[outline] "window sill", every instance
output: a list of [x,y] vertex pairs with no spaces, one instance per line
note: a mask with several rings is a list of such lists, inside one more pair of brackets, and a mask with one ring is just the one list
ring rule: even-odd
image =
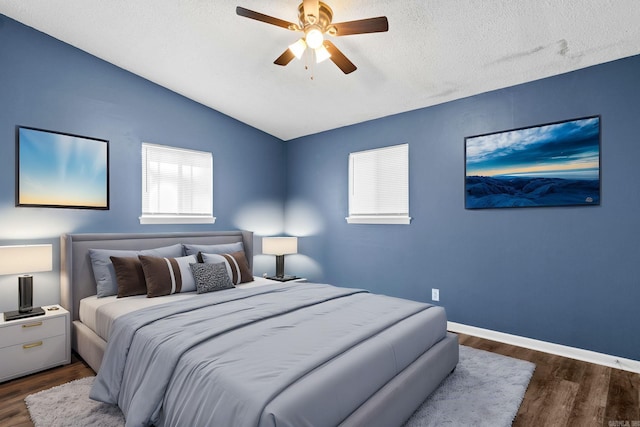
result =
[[345,218],[348,224],[401,224],[406,225],[410,224],[412,218],[407,216],[350,216]]
[[156,215],[152,215],[144,216],[144,215],[140,217],[139,216],[140,224],[211,224],[215,223],[216,217],[210,216],[187,216],[185,215],[177,216],[165,215],[167,216]]

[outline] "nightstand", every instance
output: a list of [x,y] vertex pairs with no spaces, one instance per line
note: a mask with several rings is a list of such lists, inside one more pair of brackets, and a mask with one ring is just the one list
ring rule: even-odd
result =
[[7,321],[0,315],[0,375],[0,383],[11,379],[61,365],[70,363],[70,315],[68,311],[57,305],[52,306],[44,306],[45,314],[37,317]]

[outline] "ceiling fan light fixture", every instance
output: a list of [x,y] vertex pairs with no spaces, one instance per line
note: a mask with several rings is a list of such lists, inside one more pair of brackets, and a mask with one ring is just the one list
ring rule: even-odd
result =
[[331,55],[324,45],[323,45],[314,50],[316,59],[316,63],[320,63],[330,58],[332,56]]
[[[330,59],[345,75],[354,72],[357,68],[329,39],[330,37],[385,32],[389,30],[388,19],[384,16],[333,23],[333,10],[322,0],[302,0],[298,6],[298,23],[291,22],[238,6],[236,8],[236,14],[240,16],[293,31],[299,31],[304,33],[301,39],[291,45],[273,62],[277,65],[286,66],[295,58],[301,59],[308,47],[312,50],[309,54],[315,56],[315,62],[319,63]],[[305,69],[308,69],[309,61],[305,61]]]
[[297,59],[301,58],[307,46],[306,41],[302,38],[290,45],[289,44],[289,49],[294,55]]
[[306,44],[312,49],[316,49],[322,46],[324,40],[322,32],[317,28],[311,28],[306,32],[305,36]]

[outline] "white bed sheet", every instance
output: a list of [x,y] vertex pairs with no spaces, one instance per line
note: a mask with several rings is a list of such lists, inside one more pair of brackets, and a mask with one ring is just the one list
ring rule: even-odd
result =
[[[123,298],[119,298],[113,296],[98,298],[96,295],[85,298],[80,301],[79,312],[80,321],[88,327],[104,340],[107,341],[110,335],[111,327],[115,319],[130,312],[140,309],[183,299],[197,297],[197,292],[187,292],[152,298],[147,298],[146,295],[141,295]],[[239,288],[251,288],[279,282],[260,277],[254,277],[254,281],[235,286]]]

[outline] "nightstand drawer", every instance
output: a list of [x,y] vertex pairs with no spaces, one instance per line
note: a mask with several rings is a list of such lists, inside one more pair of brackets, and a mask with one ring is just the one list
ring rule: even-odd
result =
[[62,335],[66,334],[66,317],[62,316],[47,318],[41,315],[41,318],[35,318],[26,322],[20,322],[20,324],[11,325],[10,323],[6,323],[7,326],[2,329],[2,339],[0,342],[0,347],[7,347],[36,341],[51,337]]
[[[0,382],[20,376],[24,374],[68,363],[66,359],[66,336],[64,333],[55,337],[40,339],[33,341],[27,341],[17,345],[6,347],[0,349],[0,360],[4,361],[0,365]],[[11,361],[11,363],[5,363],[5,361]]]

